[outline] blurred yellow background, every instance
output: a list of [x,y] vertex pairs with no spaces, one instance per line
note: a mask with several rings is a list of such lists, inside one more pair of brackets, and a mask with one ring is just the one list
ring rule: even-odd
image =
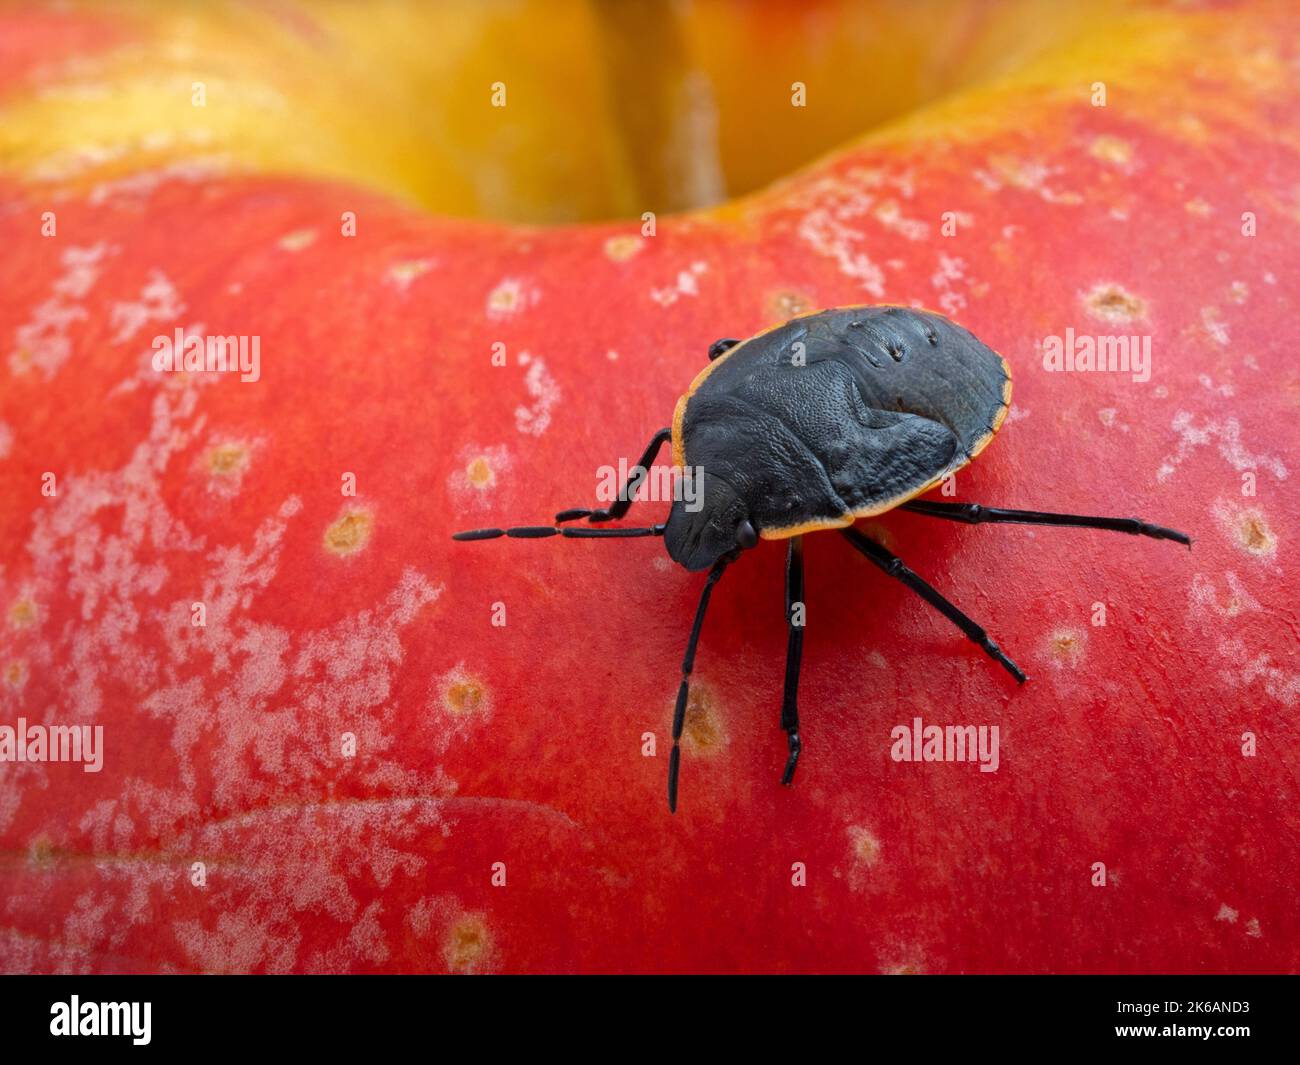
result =
[[[827,151],[955,90],[1017,69],[1099,21],[1108,3],[1022,0],[963,6],[943,0],[451,0],[424,3],[405,0],[289,0],[272,4],[179,0],[86,4],[121,30],[121,39],[95,57],[43,71],[40,93],[4,108],[0,125],[0,164],[41,180],[105,179],[178,159],[219,158],[224,165],[356,180],[449,215],[547,223],[626,217],[712,205],[761,187]],[[806,87],[805,107],[791,102],[796,81]],[[494,86],[505,86],[505,107],[492,107]],[[193,103],[195,82],[203,85],[203,106]]]

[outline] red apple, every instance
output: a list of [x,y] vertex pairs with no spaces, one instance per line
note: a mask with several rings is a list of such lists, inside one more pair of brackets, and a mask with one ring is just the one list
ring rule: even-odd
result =
[[[1152,4],[1087,20],[1075,13],[1035,58],[996,47],[1039,9],[1019,4],[976,33],[987,65],[958,91],[756,194],[707,210],[662,216],[647,237],[627,185],[595,65],[600,33],[571,5],[569,49],[527,66],[528,24],[488,19],[439,53],[404,22],[303,5],[55,10],[8,4],[0,15],[0,357],[0,726],[102,726],[101,770],[66,762],[0,762],[0,966],[19,971],[1287,971],[1297,967],[1297,592],[1285,555],[1297,531],[1295,330],[1300,163],[1293,137],[1300,19],[1287,5]],[[924,305],[952,315],[1006,357],[1016,377],[1012,416],[952,497],[986,504],[1141,517],[1190,532],[1195,549],[1092,531],[958,526],[894,512],[861,525],[982,623],[1032,677],[1020,689],[934,612],[830,535],[808,537],[802,762],[793,788],[782,788],[783,549],[764,543],[718,585],[697,660],[677,816],[664,804],[668,730],[683,649],[703,578],[671,565],[657,540],[451,542],[457,528],[547,521],[557,509],[594,504],[600,466],[634,460],[721,337],[742,337],[807,309],[868,301]],[[923,723],[999,726],[999,767],[894,761],[891,731]],[[717,98],[789,101],[775,14],[714,9],[754,50]],[[485,211],[495,134],[511,145],[496,190],[524,216],[561,217],[554,191],[572,186],[574,212],[637,220],[547,228],[452,219],[407,201]],[[160,372],[153,358],[176,333],[257,340],[257,374]],[[1066,333],[1150,338],[1149,376],[1045,368]],[[463,97],[429,96],[419,70],[467,71]],[[508,125],[488,104],[494,63],[522,111]],[[445,112],[474,144],[457,176],[454,128],[421,160]],[[567,133],[550,154],[529,115],[555,116]],[[781,154],[758,126],[732,151]],[[660,520],[664,504],[643,503],[629,520]],[[679,75],[710,66],[686,54]]]

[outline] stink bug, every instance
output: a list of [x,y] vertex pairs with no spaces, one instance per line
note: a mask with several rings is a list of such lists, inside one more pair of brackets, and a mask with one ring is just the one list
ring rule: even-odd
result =
[[[1027,676],[977,624],[893,554],[852,526],[854,521],[899,507],[926,516],[968,523],[1014,523],[1096,528],[1191,544],[1184,533],[1132,519],[991,508],[977,504],[913,500],[971,461],[993,439],[1008,411],[1012,381],[1006,361],[967,330],[938,313],[897,306],[853,306],[806,314],[745,340],[721,339],[709,347],[709,361],[677,403],[671,426],[658,430],[608,509],[566,509],[555,516],[556,525],[473,530],[454,534],[454,540],[563,536],[573,538],[663,536],[669,556],[690,571],[709,570],[687,643],[673,720],[668,782],[669,809],[676,809],[682,733],[693,664],[710,595],[727,566],[761,539],[787,540],[786,597],[788,640],[781,727],[788,736],[788,755],[781,783],[791,784],[801,751],[797,697],[804,630],[795,613],[803,597],[802,536],[812,531],[837,530],[870,562],[920,595],[1022,684]],[[693,511],[676,499],[666,523],[645,527],[598,528],[563,525],[582,518],[595,525],[623,517],[660,448],[670,442],[675,467],[702,471],[702,506]]]

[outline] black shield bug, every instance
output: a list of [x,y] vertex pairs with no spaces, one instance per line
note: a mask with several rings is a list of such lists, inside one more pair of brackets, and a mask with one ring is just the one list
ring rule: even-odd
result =
[[[889,551],[853,527],[854,521],[899,507],[922,515],[967,523],[1015,523],[1096,528],[1191,544],[1186,534],[1139,520],[984,507],[979,504],[912,500],[972,460],[995,435],[1008,411],[1012,379],[1004,359],[968,331],[938,313],[898,306],[850,306],[800,316],[746,340],[720,339],[709,348],[709,362],[677,403],[671,427],[658,430],[608,509],[569,509],[556,515],[556,525],[471,530],[454,534],[456,540],[561,536],[576,538],[663,536],[669,557],[691,571],[709,570],[687,643],[673,719],[668,794],[670,811],[676,808],[682,732],[696,650],[711,592],[728,565],[762,538],[787,540],[786,595],[788,638],[781,726],[788,736],[788,756],[781,783],[792,783],[801,748],[797,699],[803,631],[795,612],[803,597],[802,535],[819,530],[837,530],[870,562],[920,595],[1022,684],[1027,677],[983,629]],[[638,528],[598,528],[562,525],[580,519],[597,524],[623,517],[661,447],[670,441],[674,465],[701,478],[698,509],[676,499],[665,524]]]

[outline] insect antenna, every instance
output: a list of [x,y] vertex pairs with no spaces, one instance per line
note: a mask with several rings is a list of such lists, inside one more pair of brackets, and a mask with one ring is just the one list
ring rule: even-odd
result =
[[666,524],[659,524],[649,527],[595,528],[580,526],[571,527],[539,526],[519,526],[504,528],[487,528],[462,531],[453,534],[451,539],[459,541],[470,541],[492,539],[503,537],[526,539],[533,539],[557,536],[577,539],[632,538],[664,535]]

